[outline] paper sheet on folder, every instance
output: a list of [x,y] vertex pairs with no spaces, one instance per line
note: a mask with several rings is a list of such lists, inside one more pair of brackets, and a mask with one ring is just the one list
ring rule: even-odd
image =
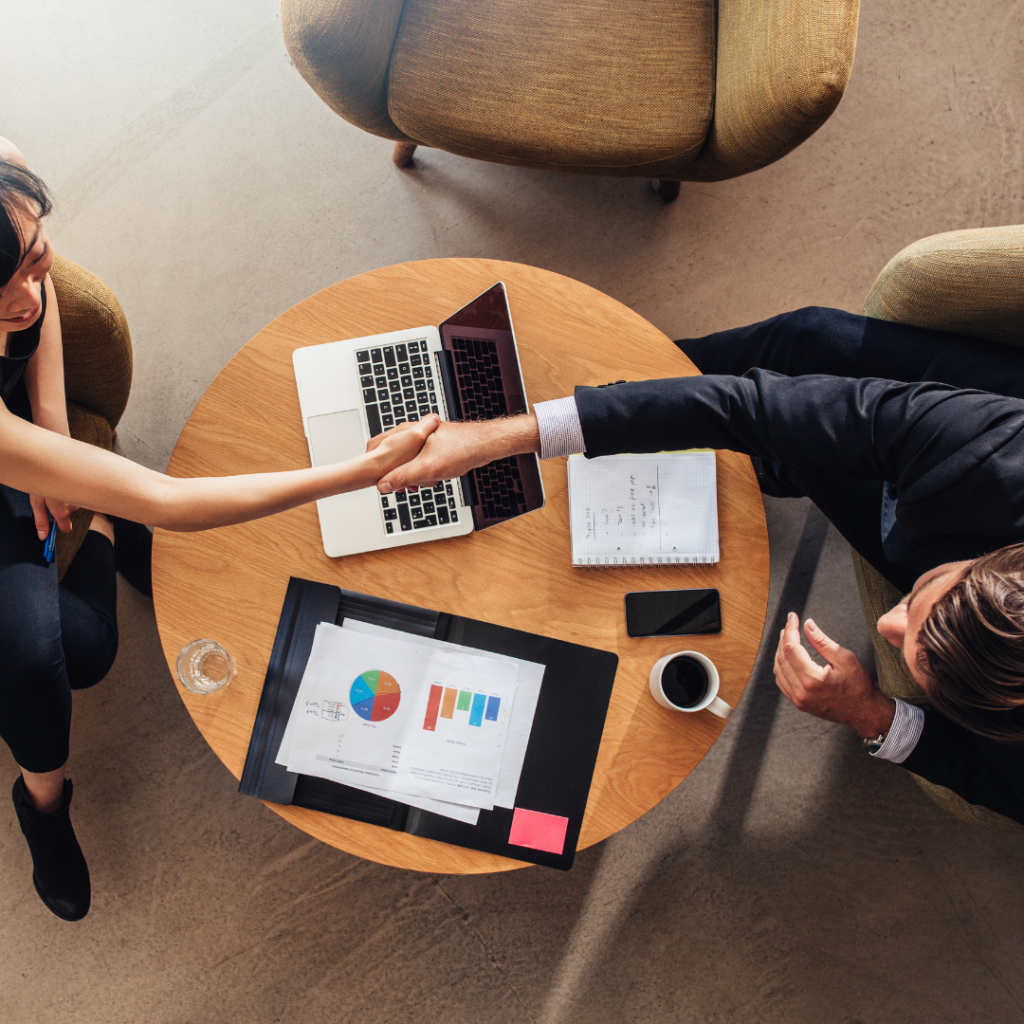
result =
[[[469,653],[476,656],[511,664],[518,668],[517,686],[502,759],[500,781],[493,801],[496,806],[511,808],[515,807],[515,800],[545,671],[545,665],[475,648],[466,647],[431,638],[415,637],[414,642],[421,645]],[[346,620],[343,627],[368,634],[408,641],[411,635],[396,630],[355,620]]]
[[490,809],[494,803],[518,674],[516,666],[468,653],[420,644],[406,633],[401,640],[320,623],[277,759],[293,771],[380,790],[398,798],[405,794]]

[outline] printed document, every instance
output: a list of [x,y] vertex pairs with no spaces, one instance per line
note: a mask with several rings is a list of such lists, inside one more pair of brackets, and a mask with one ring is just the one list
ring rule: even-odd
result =
[[[372,635],[383,636],[436,648],[459,651],[517,666],[518,670],[517,688],[504,748],[499,784],[494,800],[496,806],[514,808],[515,801],[545,670],[545,665],[475,648],[466,647],[431,638],[412,637],[407,633],[353,619],[345,619],[344,628]],[[423,808],[444,814],[450,811],[432,807]]]
[[468,653],[425,646],[412,637],[406,640],[371,635],[323,622],[319,626],[277,759],[292,771],[383,791],[400,800],[402,793],[491,810],[500,780],[502,758],[517,686],[518,666]]

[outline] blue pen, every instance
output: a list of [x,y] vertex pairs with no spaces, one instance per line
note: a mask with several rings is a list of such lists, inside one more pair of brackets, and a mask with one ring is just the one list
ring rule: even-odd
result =
[[50,515],[51,525],[49,534],[45,542],[43,555],[46,562],[49,563],[53,561],[55,544],[57,535],[57,523]]

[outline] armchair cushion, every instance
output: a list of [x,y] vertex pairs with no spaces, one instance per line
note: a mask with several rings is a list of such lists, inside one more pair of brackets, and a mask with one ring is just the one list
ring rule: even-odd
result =
[[720,180],[753,171],[781,158],[814,133],[832,114],[844,93],[854,61],[860,0],[718,0],[718,49],[715,116],[704,150],[687,175],[687,179]]
[[1024,225],[955,231],[931,236],[902,249],[883,269],[874,284],[862,311],[867,316],[922,327],[974,336],[1002,344],[1024,345]]
[[119,303],[109,288],[97,277],[60,256],[55,256],[51,276],[59,306],[64,358],[65,390],[68,401],[83,406],[105,419],[111,431],[115,429],[127,404],[131,386],[133,367],[132,345],[126,319]]
[[665,176],[681,170],[698,156],[713,115],[715,63],[714,0],[507,0],[407,0],[388,74],[388,108],[394,124],[413,141],[467,156],[548,169],[628,176],[647,174]]
[[370,133],[397,141],[412,141],[393,123],[387,108],[387,85],[388,65],[406,0],[281,0],[281,17],[284,40],[294,66],[327,105],[344,119]]

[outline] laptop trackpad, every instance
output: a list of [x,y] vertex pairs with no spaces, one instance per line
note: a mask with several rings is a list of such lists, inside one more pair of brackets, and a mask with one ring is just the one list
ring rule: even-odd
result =
[[324,466],[348,460],[365,452],[360,410],[353,409],[313,416],[306,420],[313,466]]

